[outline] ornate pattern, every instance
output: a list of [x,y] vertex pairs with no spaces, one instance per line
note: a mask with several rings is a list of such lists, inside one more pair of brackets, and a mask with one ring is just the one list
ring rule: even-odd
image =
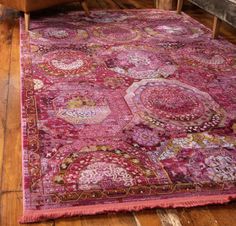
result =
[[182,39],[185,35],[190,41],[192,39],[199,38],[203,35],[204,31],[199,27],[195,28],[191,27],[191,22],[190,24],[188,20],[180,20],[175,18],[174,17],[172,22],[171,19],[168,24],[166,24],[164,19],[160,24],[150,24],[152,25],[144,28],[144,29],[147,34],[147,35],[161,39],[168,40],[174,40],[178,39],[178,36],[181,35]]
[[91,59],[87,58],[85,54],[83,52],[79,51],[64,49],[66,50],[61,50],[53,51],[47,54],[43,57],[43,62],[38,65],[39,68],[45,73],[51,76],[80,76],[91,70],[93,66]]
[[205,28],[185,15],[177,15],[173,12],[168,12],[153,10],[133,10],[131,11],[94,11],[90,17],[86,17],[79,11],[42,19],[33,19],[30,34],[21,32],[22,92],[22,114],[24,162],[24,194],[25,210],[35,214],[48,209],[55,211],[70,208],[89,208],[88,206],[98,204],[104,205],[104,212],[108,203],[114,205],[145,201],[170,200],[178,198],[196,197],[200,200],[209,196],[235,195],[236,165],[236,95],[235,91],[236,47],[223,40],[210,40],[210,34]]
[[125,76],[128,76],[135,79],[140,79],[162,77],[167,77],[172,74],[176,71],[177,67],[172,61],[156,51],[152,48],[148,46],[124,45],[120,46],[113,46],[106,51],[102,51],[100,55],[102,56],[107,67],[111,70]]
[[105,26],[104,25],[100,26],[99,25],[93,28],[92,31],[93,35],[97,38],[97,40],[102,42],[106,44],[110,42],[114,43],[123,43],[137,40],[139,37],[139,31],[135,29],[131,28],[128,27],[121,24],[115,24],[109,25],[109,24]]
[[186,85],[174,80],[157,79],[153,80],[150,79],[146,80],[144,79],[139,82],[133,83],[133,85],[128,88],[125,98],[135,116],[139,118],[146,123],[155,126],[160,127],[168,131],[189,132],[199,132],[211,129],[219,125],[222,120],[224,112],[216,102],[206,93],[204,93],[197,89]]
[[[201,45],[201,44],[195,46],[187,45],[183,48],[179,49],[176,54],[172,54],[173,59],[175,59],[175,61],[179,63],[181,62],[187,65],[191,65],[193,67],[198,67],[196,68],[202,67],[206,69],[207,70],[219,72],[234,71],[235,69],[235,54],[232,54],[232,52],[229,47],[224,47],[226,46],[219,45],[213,41],[214,42],[209,42],[207,43],[208,47],[206,50],[205,45]],[[215,49],[215,52],[210,50]]]

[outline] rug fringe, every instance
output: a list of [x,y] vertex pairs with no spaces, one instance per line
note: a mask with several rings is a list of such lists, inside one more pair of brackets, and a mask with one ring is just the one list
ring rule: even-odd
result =
[[91,215],[111,212],[132,211],[139,211],[144,209],[163,208],[191,207],[200,206],[211,204],[224,204],[236,199],[236,194],[231,194],[233,195],[210,196],[182,198],[163,199],[159,200],[141,201],[127,203],[105,204],[85,206],[71,207],[60,209],[36,210],[29,211],[25,211],[24,215],[19,221],[19,223],[31,223],[60,218],[67,217],[86,215]]

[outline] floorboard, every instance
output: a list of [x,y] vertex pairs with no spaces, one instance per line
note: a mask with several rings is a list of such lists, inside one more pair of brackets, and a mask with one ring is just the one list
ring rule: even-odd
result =
[[[3,207],[1,210],[1,226],[13,226],[20,225],[18,222],[19,219],[22,214],[22,192],[5,192],[2,194],[1,205]],[[33,224],[21,224],[21,226],[55,226],[54,221],[50,221],[48,222],[39,223]]]
[[7,105],[6,130],[5,128],[5,142],[4,163],[2,169],[2,182],[3,180],[2,189],[4,191],[14,191],[21,190],[21,163],[21,140],[20,117],[20,67],[19,60],[20,62],[19,33],[19,25],[18,20],[15,21],[13,30],[11,51],[9,73],[9,81],[8,85],[9,91]]
[[157,216],[156,210],[145,210],[141,211],[138,212],[134,213],[133,213],[137,226],[162,226],[161,220],[159,216]]
[[0,175],[2,175],[3,150],[5,145],[5,137],[6,119],[7,115],[6,113],[8,97],[9,79],[9,73],[11,53],[12,37],[13,24],[12,23],[10,19],[5,19],[4,12],[3,10],[1,13],[2,14],[0,22],[0,54],[1,58],[0,69],[0,91],[1,89],[0,96]]

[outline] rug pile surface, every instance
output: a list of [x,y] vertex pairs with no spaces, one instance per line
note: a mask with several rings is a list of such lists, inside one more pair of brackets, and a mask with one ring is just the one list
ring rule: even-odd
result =
[[236,198],[236,138],[236,47],[222,39],[212,41],[210,31],[186,15],[156,10],[125,10],[123,11],[93,11],[90,17],[86,17],[83,12],[72,12],[32,20],[30,33],[26,33],[21,27],[22,111],[24,202],[24,215],[20,222],[33,222],[60,217],[116,211],[128,211],[159,207],[187,207],[226,202]]

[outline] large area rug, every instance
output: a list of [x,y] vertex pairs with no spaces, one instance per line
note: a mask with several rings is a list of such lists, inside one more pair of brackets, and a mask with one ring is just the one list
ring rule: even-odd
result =
[[186,15],[154,10],[131,10],[129,11],[93,11],[90,17],[85,17],[83,12],[74,12],[33,19],[30,32],[26,33],[21,24],[22,104],[23,162],[24,192],[24,215],[20,222],[32,222],[61,217],[100,213],[110,211],[135,211],[146,208],[189,207],[217,203],[224,203],[236,198],[236,138],[236,47],[222,39],[212,40],[210,31]]

